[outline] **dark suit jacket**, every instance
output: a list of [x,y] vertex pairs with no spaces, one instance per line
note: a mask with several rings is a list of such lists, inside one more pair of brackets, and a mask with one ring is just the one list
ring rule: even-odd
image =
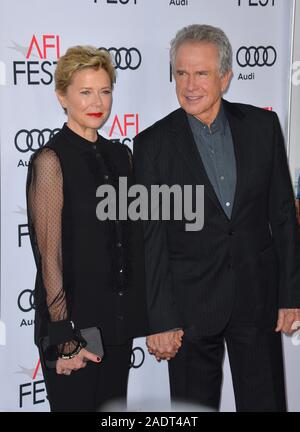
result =
[[195,232],[185,230],[185,221],[144,221],[144,227],[148,308],[150,331],[153,333],[181,326],[197,328],[202,334],[214,334],[224,328],[229,319],[235,304],[241,311],[241,320],[255,325],[275,328],[278,309],[300,307],[300,241],[296,226],[294,198],[283,139],[278,119],[276,114],[248,105],[224,102],[224,106],[231,130],[235,149],[237,168],[237,185],[231,220],[226,216],[209,181],[191,132],[185,111],[180,108],[139,134],[134,140],[134,159],[137,182],[149,187],[154,184],[204,185],[205,205],[204,228]]

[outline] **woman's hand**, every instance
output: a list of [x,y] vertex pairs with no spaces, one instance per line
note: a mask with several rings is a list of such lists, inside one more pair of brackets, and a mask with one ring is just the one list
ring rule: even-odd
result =
[[66,359],[58,358],[57,362],[56,363],[56,370],[57,374],[59,374],[70,375],[72,371],[76,371],[79,369],[86,367],[87,363],[87,361],[91,361],[96,363],[100,363],[101,362],[101,358],[83,348],[80,351],[76,356],[71,359]]

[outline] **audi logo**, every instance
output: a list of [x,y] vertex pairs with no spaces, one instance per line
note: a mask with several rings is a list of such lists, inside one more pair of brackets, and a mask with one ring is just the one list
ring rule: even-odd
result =
[[241,46],[237,52],[236,58],[238,63],[240,67],[254,67],[256,66],[261,67],[266,66],[270,67],[274,65],[276,61],[277,57],[277,53],[274,47],[270,46],[265,47],[261,46],[258,47],[250,46],[251,47]]
[[21,129],[16,135],[14,140],[15,146],[18,151],[22,153],[26,153],[30,151],[34,152],[45,145],[56,133],[60,131],[60,129],[56,128],[52,130],[47,128],[41,130],[37,129],[25,130],[27,129]]
[[24,290],[19,294],[17,302],[19,309],[23,312],[29,312],[34,309],[35,309],[34,298],[34,291],[27,289],[25,290]]
[[140,347],[134,347],[132,351],[130,363],[130,368],[136,369],[139,368],[143,365],[145,358],[145,354],[144,350]]
[[136,48],[133,47],[129,48],[122,47],[118,48],[111,47],[107,49],[108,48],[101,47],[100,50],[104,50],[109,52],[113,58],[115,65],[116,69],[124,70],[129,69],[134,70],[138,69],[142,61],[142,57],[140,51]]

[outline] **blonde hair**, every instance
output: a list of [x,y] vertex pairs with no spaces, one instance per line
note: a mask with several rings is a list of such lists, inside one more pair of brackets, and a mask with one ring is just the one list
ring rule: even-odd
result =
[[55,83],[55,90],[64,95],[67,89],[70,84],[73,76],[76,71],[82,70],[87,68],[98,69],[104,69],[108,74],[110,78],[112,89],[116,78],[115,69],[109,52],[104,49],[98,49],[92,46],[75,46],[69,48],[63,56],[59,58],[54,75]]

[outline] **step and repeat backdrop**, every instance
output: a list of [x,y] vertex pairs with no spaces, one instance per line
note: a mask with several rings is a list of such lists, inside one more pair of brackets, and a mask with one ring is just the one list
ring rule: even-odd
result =
[[[50,0],[0,0],[0,122],[1,160],[1,286],[0,309],[0,411],[48,411],[49,407],[37,351],[33,343],[34,306],[33,295],[35,268],[29,240],[26,214],[25,185],[29,157],[62,127],[65,116],[55,97],[53,76],[57,60],[71,45],[88,44],[108,49],[114,57],[117,71],[117,76],[112,113],[101,132],[104,136],[132,146],[132,137],[155,121],[178,107],[169,61],[169,43],[179,28],[192,23],[206,23],[221,27],[227,34],[232,42],[234,54],[234,75],[226,99],[247,103],[278,112],[286,140],[295,185],[300,166],[300,153],[293,127],[299,127],[299,105],[296,94],[299,102],[300,62],[299,45],[294,44],[298,57],[293,52],[295,9],[300,0],[285,0]],[[136,339],[132,355],[128,399],[130,410],[167,410],[169,406],[167,363],[158,363],[146,353],[144,338]],[[300,351],[300,335],[296,333],[292,338],[284,337],[288,400],[290,411],[300,411],[300,379],[299,375]],[[224,367],[224,380],[221,409],[228,412],[235,409],[230,373],[226,356]],[[298,114],[291,112],[291,108],[298,109]]]

